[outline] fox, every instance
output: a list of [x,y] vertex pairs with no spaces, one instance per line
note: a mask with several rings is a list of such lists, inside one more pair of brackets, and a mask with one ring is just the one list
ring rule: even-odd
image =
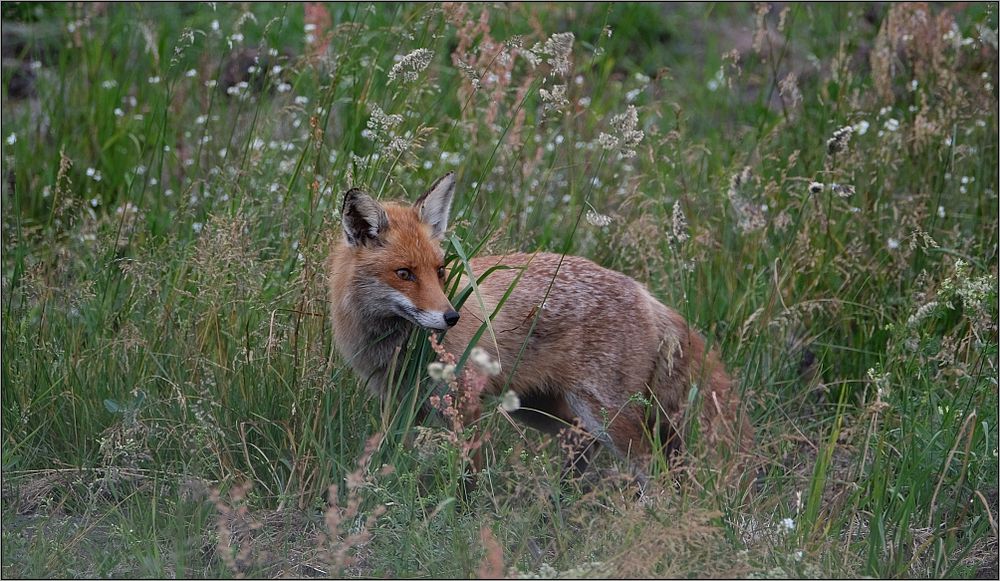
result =
[[[500,373],[489,378],[484,393],[501,396],[501,390],[513,390],[522,405],[510,415],[524,424],[554,435],[573,427],[583,435],[565,462],[576,474],[585,472],[595,450],[602,445],[628,464],[641,483],[647,480],[655,453],[675,456],[685,449],[683,422],[686,414],[699,423],[701,439],[711,447],[748,454],[754,431],[744,417],[740,393],[714,348],[675,311],[657,300],[641,282],[582,257],[542,252],[473,257],[460,275],[458,289],[477,278],[478,290],[456,311],[446,293],[445,282],[449,275],[442,246],[457,185],[453,171],[436,180],[414,203],[380,202],[356,187],[343,194],[341,217],[343,236],[336,236],[326,264],[334,347],[378,397],[385,397],[396,356],[415,326],[443,335],[442,344],[447,352],[460,355],[474,342],[481,325],[490,318],[492,333],[480,333],[477,345],[499,364]],[[693,411],[691,393],[696,386],[701,408]]]

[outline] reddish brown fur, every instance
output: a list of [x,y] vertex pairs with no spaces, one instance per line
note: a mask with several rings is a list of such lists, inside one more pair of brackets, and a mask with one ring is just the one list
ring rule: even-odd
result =
[[[672,449],[680,446],[676,435],[686,433],[680,424],[691,387],[697,384],[701,398],[700,422],[702,435],[711,446],[735,444],[738,451],[747,452],[752,442],[752,429],[742,418],[740,397],[715,350],[707,351],[703,338],[689,327],[680,315],[655,299],[637,281],[582,258],[545,253],[476,257],[470,263],[476,278],[497,264],[512,267],[495,271],[479,284],[480,295],[472,294],[461,308],[461,321],[444,336],[446,350],[460,355],[512,284],[513,290],[478,343],[501,363],[502,372],[490,380],[488,390],[497,395],[506,387],[518,393],[524,404],[559,419],[553,420],[525,409],[518,415],[529,424],[553,432],[578,420],[590,435],[630,461],[639,474],[646,474],[652,451],[650,434],[656,429]],[[385,204],[390,226],[380,247],[350,247],[342,241],[335,245],[329,261],[330,295],[335,341],[341,352],[376,392],[382,393],[395,351],[407,337],[411,323],[364,301],[366,277],[375,277],[429,309],[448,309],[450,305],[436,273],[443,252],[414,207]],[[399,267],[413,268],[417,283],[402,282],[393,272]],[[654,402],[652,409],[629,399],[637,393]]]

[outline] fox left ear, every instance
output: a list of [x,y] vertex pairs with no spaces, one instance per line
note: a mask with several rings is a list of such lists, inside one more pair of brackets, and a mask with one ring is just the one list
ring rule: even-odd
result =
[[443,238],[448,226],[449,214],[455,191],[455,174],[450,172],[439,179],[415,202],[415,206],[418,210],[421,220],[431,227],[433,237],[439,240]]

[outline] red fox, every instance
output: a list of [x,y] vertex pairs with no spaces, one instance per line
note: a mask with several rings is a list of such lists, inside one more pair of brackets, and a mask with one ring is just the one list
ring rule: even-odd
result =
[[[743,418],[739,394],[715,351],[707,350],[704,339],[677,313],[659,302],[638,281],[579,257],[542,253],[474,257],[470,263],[479,291],[457,312],[443,290],[447,273],[440,243],[446,231],[455,188],[455,176],[449,173],[432,185],[412,206],[390,202],[382,204],[356,188],[345,193],[342,211],[343,237],[334,244],[327,266],[334,341],[339,351],[373,391],[383,397],[397,350],[402,347],[414,325],[445,332],[443,344],[447,351],[461,356],[486,318],[491,317],[493,333],[483,333],[477,344],[499,362],[501,372],[488,380],[487,391],[495,394],[510,388],[520,397],[521,408],[512,415],[531,426],[553,434],[572,424],[582,428],[591,442],[569,461],[579,471],[585,470],[593,444],[601,443],[630,463],[637,476],[647,475],[652,454],[683,449],[681,424],[694,386],[700,395],[700,410],[686,410],[699,420],[702,439],[711,446],[725,446],[737,453],[746,453],[752,443],[752,429]],[[463,273],[458,289],[466,284],[469,273]],[[653,450],[657,441],[665,450]]]

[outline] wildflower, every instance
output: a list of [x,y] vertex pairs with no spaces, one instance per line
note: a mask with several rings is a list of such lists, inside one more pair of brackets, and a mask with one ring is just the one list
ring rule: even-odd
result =
[[795,528],[795,521],[791,518],[787,517],[783,519],[780,524],[787,531],[793,531]]
[[779,93],[783,98],[787,99],[789,104],[793,109],[803,102],[803,97],[798,85],[798,79],[796,73],[790,72],[779,84]]
[[500,406],[505,412],[511,413],[520,409],[521,405],[520,399],[517,393],[512,390],[509,390],[504,393]]
[[564,107],[569,104],[566,94],[566,85],[554,85],[551,92],[543,88],[539,90],[539,94],[544,104],[545,110],[560,110]]
[[918,308],[916,312],[907,319],[907,327],[914,328],[922,321],[928,317],[939,305],[939,301],[931,301]]
[[887,131],[894,132],[898,129],[900,124],[898,120],[894,118],[890,118],[885,122],[884,127]]
[[766,222],[762,212],[763,208],[747,200],[743,195],[742,188],[749,183],[752,177],[751,167],[747,166],[731,177],[730,184],[727,194],[738,216],[738,224],[741,230],[745,233],[763,228]]
[[854,130],[853,126],[848,125],[836,130],[827,142],[827,149],[830,154],[837,153],[846,149]]
[[391,83],[401,76],[404,82],[414,82],[418,77],[419,73],[425,70],[429,65],[435,53],[429,49],[421,48],[413,51],[405,55],[396,55],[396,62],[390,70],[388,74],[389,83]]
[[810,182],[808,189],[809,193],[814,195],[818,194],[822,192],[825,186],[822,182]]
[[103,89],[109,90],[114,88],[118,86],[117,80],[112,79],[102,81],[101,85]]
[[481,348],[475,346],[470,354],[470,358],[475,365],[483,372],[490,376],[494,376],[499,374],[501,370],[499,361],[493,359],[488,352]]
[[554,34],[541,45],[536,43],[530,50],[524,50],[523,55],[532,67],[537,66],[541,60],[540,54],[548,56],[547,63],[553,67],[553,72],[565,77],[570,72],[571,66],[570,58],[575,37],[572,31]]
[[6,139],[6,143],[11,146],[15,144],[17,140],[17,138],[16,133],[11,132]]
[[427,368],[428,374],[432,379],[444,381],[449,381],[455,378],[455,364],[446,364],[439,362],[430,362]]
[[380,143],[388,143],[395,135],[395,127],[399,125],[403,120],[403,116],[398,114],[386,114],[378,105],[373,106],[371,115],[366,125],[370,138],[374,141]]
[[151,76],[147,79],[149,84],[158,84],[161,80],[159,76]]
[[672,216],[672,233],[674,240],[678,243],[683,243],[689,239],[688,228],[688,223],[678,200],[674,202]]
[[968,264],[959,258],[955,263],[955,274],[947,279],[942,284],[942,294],[956,294],[961,298],[966,308],[981,309],[995,287],[995,279],[989,275],[985,275],[975,278],[970,275]]
[[100,171],[92,167],[88,167],[86,171],[86,175],[94,180],[94,181],[99,182],[101,181],[103,177]]
[[887,241],[887,245],[888,249],[893,250],[894,250],[898,249],[900,245],[900,241],[898,239],[890,237]]
[[638,117],[635,105],[629,105],[625,113],[613,116],[609,122],[614,134],[600,133],[598,140],[600,145],[605,149],[618,149],[621,156],[625,158],[630,158],[636,155],[635,149],[643,139],[644,131],[637,129]]
[[572,32],[564,32],[552,35],[546,42],[544,48],[544,52],[549,56],[548,63],[553,66],[554,71],[559,74],[564,76],[568,74],[571,66],[570,57],[575,37]]
[[939,205],[937,209],[937,214],[939,218],[943,219],[947,216],[946,215],[945,209],[943,205]]
[[716,72],[714,76],[706,83],[707,88],[713,92],[717,91],[725,82],[725,74],[724,67],[720,67]]
[[865,120],[861,120],[853,126],[854,130],[858,135],[862,135],[866,134],[870,126],[869,122]]
[[852,197],[856,191],[853,185],[849,185],[833,183],[831,186],[832,191],[839,197],[845,199]]
[[612,218],[609,216],[601,214],[592,209],[586,213],[586,220],[591,224],[598,227],[606,227],[612,222]]

